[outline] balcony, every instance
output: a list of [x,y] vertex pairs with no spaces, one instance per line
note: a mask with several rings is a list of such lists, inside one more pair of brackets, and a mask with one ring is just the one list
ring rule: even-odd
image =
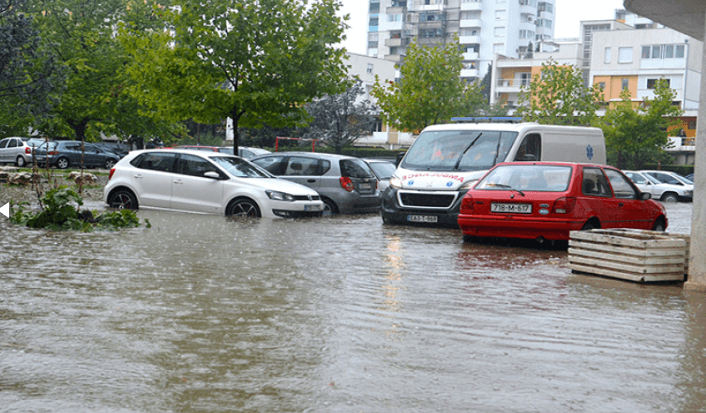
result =
[[469,78],[473,77],[475,78],[479,77],[478,70],[474,68],[472,69],[462,69],[460,75],[461,78]]
[[406,39],[398,38],[391,38],[385,40],[385,46],[390,47],[399,47],[405,45],[408,43],[404,40]]
[[528,86],[530,82],[528,79],[519,79],[511,78],[509,79],[501,79],[497,80],[496,87],[496,92],[501,93],[519,93],[522,89],[523,86]]
[[463,20],[464,19],[460,20],[460,26],[461,28],[480,27],[482,26],[482,20],[480,19],[467,19]]
[[465,2],[461,3],[461,11],[478,11],[483,9],[482,4],[479,0],[474,2]]
[[459,39],[459,43],[463,45],[464,44],[480,44],[481,42],[481,36],[475,35],[477,36],[460,36]]
[[391,55],[385,55],[383,59],[399,63],[402,60],[402,56],[398,54],[389,54]]
[[479,59],[479,53],[477,52],[466,52],[462,54],[463,58],[464,61],[477,60]]

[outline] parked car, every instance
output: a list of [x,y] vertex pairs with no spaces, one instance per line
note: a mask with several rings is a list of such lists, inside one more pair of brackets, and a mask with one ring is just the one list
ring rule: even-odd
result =
[[13,163],[19,167],[24,167],[32,163],[32,147],[25,142],[25,138],[17,137],[9,137],[4,139],[0,140],[0,163]]
[[688,179],[688,180],[693,182],[694,180],[694,173],[693,173],[686,175],[685,178]]
[[285,152],[265,155],[254,158],[252,162],[275,175],[307,186],[317,191],[325,204],[324,214],[343,213],[371,213],[379,211],[380,205],[380,193],[377,188],[377,179],[368,165],[361,159],[355,157],[331,154],[308,152]]
[[369,166],[377,178],[378,180],[378,189],[382,194],[389,185],[389,181],[396,171],[396,167],[395,162],[381,159],[363,159]]
[[664,202],[691,201],[693,198],[693,185],[690,189],[687,185],[678,185],[663,183],[647,173],[638,171],[623,171],[636,185],[641,191],[650,193],[653,199],[657,199]]
[[37,164],[44,165],[55,166],[60,169],[65,169],[70,167],[93,167],[109,169],[119,161],[119,157],[115,153],[108,152],[93,144],[89,143],[83,143],[83,149],[81,141],[53,141],[43,143],[35,152]]
[[687,201],[693,201],[693,195],[694,185],[693,181],[688,179],[681,175],[674,172],[669,171],[651,170],[643,170],[639,172],[643,172],[648,175],[663,183],[680,186],[684,187],[688,193],[688,194],[679,200]]
[[129,153],[130,149],[129,145],[115,142],[101,142],[92,144],[99,147],[105,151],[113,153],[120,158],[124,157]]
[[[220,152],[232,155],[234,154],[233,147],[216,146],[194,145],[181,145],[176,148],[183,149],[189,149],[209,151]],[[238,156],[242,157],[246,159],[251,159],[257,156],[272,153],[269,151],[261,148],[245,147],[239,146],[238,151]]]
[[641,192],[629,178],[616,168],[594,164],[547,162],[531,163],[505,163],[496,165],[466,194],[462,201],[458,222],[466,239],[477,237],[494,237],[545,240],[569,240],[571,230],[585,230],[597,228],[630,228],[663,231],[667,228],[668,222],[664,205],[651,199],[650,194]]
[[131,152],[111,169],[108,182],[104,190],[104,200],[110,207],[135,209],[139,207],[162,208],[194,212],[253,217],[309,217],[322,215],[324,205],[316,191],[301,185],[275,177],[241,158],[216,152],[201,152],[173,149],[154,149]]

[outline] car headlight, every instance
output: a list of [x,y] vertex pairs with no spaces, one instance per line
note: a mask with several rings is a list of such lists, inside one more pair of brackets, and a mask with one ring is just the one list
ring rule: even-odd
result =
[[390,179],[389,182],[389,186],[396,189],[400,189],[402,188],[402,184],[401,179],[393,175]]
[[466,191],[470,190],[473,185],[479,180],[476,179],[474,180],[470,180],[465,182],[460,186],[459,191]]
[[273,200],[282,201],[294,202],[296,200],[295,199],[292,195],[285,193],[277,191],[266,191],[267,196],[271,199]]

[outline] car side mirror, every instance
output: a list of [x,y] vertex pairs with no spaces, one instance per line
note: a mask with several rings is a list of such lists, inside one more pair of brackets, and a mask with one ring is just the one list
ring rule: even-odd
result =
[[405,152],[401,152],[397,153],[396,157],[395,166],[399,166],[399,165],[404,157],[406,153],[406,150]]
[[204,176],[210,178],[215,179],[217,180],[221,178],[219,174],[217,172],[213,171],[208,171],[204,173]]
[[646,200],[651,199],[651,193],[647,192],[641,192],[640,197],[641,200]]

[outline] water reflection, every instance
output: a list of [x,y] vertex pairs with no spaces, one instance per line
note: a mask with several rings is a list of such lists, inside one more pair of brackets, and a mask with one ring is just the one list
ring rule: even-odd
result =
[[[344,412],[365,411],[642,411],[699,411],[706,403],[706,309],[701,295],[683,292],[679,286],[648,286],[570,273],[565,251],[504,245],[463,243],[459,230],[383,226],[377,216],[348,216],[314,220],[229,220],[223,217],[140,210],[154,227],[109,233],[51,233],[27,230],[1,222],[0,327],[0,412],[27,411],[158,412],[281,411]],[[685,224],[669,216],[676,229]]]

